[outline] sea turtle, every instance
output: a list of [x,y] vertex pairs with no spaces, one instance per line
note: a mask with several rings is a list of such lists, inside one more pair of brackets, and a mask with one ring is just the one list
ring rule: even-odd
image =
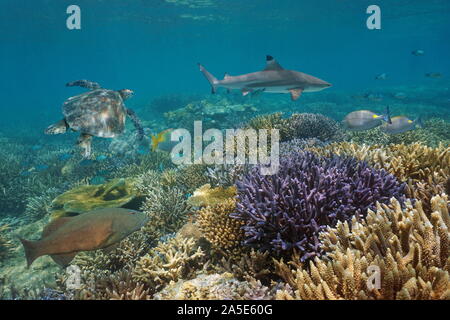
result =
[[62,108],[64,118],[56,123],[49,126],[45,131],[46,134],[61,134],[66,132],[68,128],[80,132],[80,136],[77,141],[77,145],[82,148],[84,157],[89,157],[91,153],[91,141],[93,136],[108,138],[113,138],[122,133],[125,128],[126,115],[129,116],[137,130],[139,139],[142,140],[144,133],[143,128],[139,119],[133,110],[125,107],[124,101],[133,95],[133,91],[128,89],[124,89],[116,91],[102,88],[98,83],[85,80],[78,80],[65,84],[70,87],[78,86],[91,90],[70,98],[65,101]]

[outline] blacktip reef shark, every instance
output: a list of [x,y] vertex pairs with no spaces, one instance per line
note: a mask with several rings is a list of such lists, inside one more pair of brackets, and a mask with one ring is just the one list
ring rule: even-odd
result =
[[235,76],[225,75],[223,80],[219,80],[210,73],[200,64],[198,64],[201,71],[212,86],[212,93],[215,93],[218,87],[224,87],[229,91],[233,89],[239,89],[245,97],[250,93],[266,92],[275,93],[290,93],[292,100],[297,100],[303,92],[311,92],[320,91],[331,86],[331,84],[320,79],[304,73],[296,71],[284,69],[271,55],[266,56],[266,66],[264,70],[256,72]]

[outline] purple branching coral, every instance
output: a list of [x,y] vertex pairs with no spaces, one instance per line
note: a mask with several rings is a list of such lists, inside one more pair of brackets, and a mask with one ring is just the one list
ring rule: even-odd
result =
[[319,232],[323,230],[328,226],[335,226],[338,221],[349,221],[354,214],[365,218],[368,208],[375,208],[376,201],[387,204],[392,196],[403,201],[405,185],[397,181],[395,177],[385,171],[372,168],[366,163],[352,158],[344,158],[336,156],[331,158],[321,157],[308,152],[292,153],[289,157],[280,160],[280,167],[277,174],[270,176],[261,175],[259,169],[255,168],[241,180],[237,182],[238,193],[237,211],[230,215],[234,218],[244,220],[245,239],[244,244],[265,251],[270,251],[278,255],[291,254],[294,249],[300,253],[301,262],[321,254]]

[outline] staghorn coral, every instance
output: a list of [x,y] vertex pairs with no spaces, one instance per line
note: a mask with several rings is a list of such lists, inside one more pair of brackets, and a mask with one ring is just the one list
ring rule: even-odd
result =
[[398,134],[387,134],[381,131],[380,127],[365,131],[346,131],[345,136],[345,140],[360,144],[378,145],[399,144],[412,144],[417,142],[430,147],[437,147],[441,144],[448,146],[450,142],[450,123],[440,119],[435,118],[425,121],[423,128],[419,128]]
[[150,224],[153,230],[157,231],[162,235],[169,233],[175,232],[183,226],[192,210],[183,191],[177,188],[169,188],[160,185],[148,188],[148,191],[146,199],[141,209],[144,212],[150,217]]
[[6,234],[9,230],[9,226],[7,225],[1,225],[0,228],[0,265],[11,253],[11,251],[13,247],[13,243],[12,242]]
[[[277,293],[277,298],[298,299],[450,299],[450,260],[449,253],[450,245],[448,199],[443,193],[432,198],[432,212],[425,213],[419,200],[414,205],[408,200],[404,209],[394,197],[389,205],[377,203],[376,211],[370,210],[365,221],[359,221],[354,217],[350,226],[349,221],[339,222],[335,228],[329,228],[321,234],[322,246],[326,254],[321,260],[317,258],[306,265],[299,263],[296,256],[288,265],[282,261],[275,261],[277,272],[293,290],[282,290]],[[370,267],[380,271],[380,288],[369,286],[368,281],[372,284]]]
[[272,274],[273,269],[273,265],[268,252],[269,251],[263,252],[252,250],[245,252],[238,258],[240,259],[222,257],[218,264],[214,266],[216,271],[232,273],[237,280],[248,280],[255,279],[264,283],[268,283]]
[[339,124],[334,120],[321,114],[309,113],[301,113],[297,114],[293,114],[288,120],[287,125],[293,129],[291,135],[287,137],[289,141],[296,138],[299,139],[308,139],[315,138],[325,142],[342,140],[344,135],[343,131]]
[[308,152],[292,154],[289,158],[281,160],[279,171],[271,176],[264,176],[256,168],[242,180],[238,182],[237,210],[231,217],[244,221],[245,240],[244,244],[257,248],[263,251],[268,250],[277,255],[288,254],[295,250],[299,250],[301,261],[320,255],[319,232],[323,230],[328,226],[333,226],[339,221],[351,220],[351,216],[364,217],[368,209],[374,207],[376,200],[386,204],[393,195],[402,200],[405,186],[384,170],[377,170],[370,167],[364,162],[360,162],[352,158],[344,158],[336,156],[329,158],[320,157]]
[[188,203],[194,207],[198,207],[213,206],[225,201],[236,196],[236,186],[231,186],[227,188],[220,187],[212,188],[210,184],[207,184],[195,190],[192,196],[188,198]]
[[206,172],[210,184],[214,187],[222,187],[226,188],[235,185],[236,181],[242,178],[244,174],[248,173],[252,166],[250,164],[238,165],[231,165],[224,164],[220,165],[217,165],[213,167],[208,167]]
[[29,219],[33,220],[37,220],[41,218],[49,213],[51,208],[51,204],[53,200],[62,191],[57,188],[50,188],[44,191],[41,195],[31,197],[27,199],[26,208],[24,213]]
[[191,164],[193,165],[188,165],[180,167],[178,173],[178,186],[184,190],[188,193],[192,193],[198,188],[208,183],[208,179],[207,172],[208,167],[203,164]]
[[402,144],[389,145],[384,147],[376,146],[361,145],[345,142],[331,144],[323,148],[310,148],[310,150],[319,154],[329,156],[333,154],[352,156],[360,160],[366,161],[375,166],[375,168],[384,169],[394,175],[402,181],[407,181],[410,179],[414,182],[423,181],[427,181],[429,176],[432,176],[436,183],[444,183],[450,175],[450,147],[440,146],[436,148],[428,147],[418,143],[408,145]]
[[177,281],[180,279],[188,279],[193,277],[198,269],[200,270],[205,261],[205,254],[201,248],[197,245],[195,240],[191,238],[174,237],[165,243],[160,242],[156,247],[150,250],[150,252],[139,259],[132,273],[132,277],[134,281],[144,283],[146,287],[150,288],[155,292],[167,284],[172,281]]
[[198,215],[197,222],[205,238],[212,244],[214,249],[219,251],[226,256],[237,254],[238,255],[242,253],[241,243],[244,239],[244,235],[242,229],[244,222],[232,218],[228,215],[236,210],[236,202],[233,198],[224,200],[220,203],[204,208],[198,211]]
[[221,274],[202,274],[191,280],[180,280],[176,282],[172,282],[162,290],[155,295],[155,300],[166,300],[170,299],[183,300],[267,300],[272,299],[272,294],[268,287],[263,286],[260,282],[255,280],[247,281],[240,281],[235,279],[231,273],[223,273]]

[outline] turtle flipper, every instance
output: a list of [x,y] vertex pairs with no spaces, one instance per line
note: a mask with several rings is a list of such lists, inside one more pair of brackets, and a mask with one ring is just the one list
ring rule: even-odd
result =
[[88,134],[81,134],[78,139],[77,141],[77,145],[83,149],[83,153],[82,154],[84,158],[89,158],[91,154],[91,148],[92,136]]
[[132,109],[126,108],[127,115],[129,116],[135,127],[138,133],[138,139],[141,140],[143,139],[144,135],[144,130],[142,124],[140,120]]
[[46,128],[47,129],[43,132],[46,134],[62,134],[66,132],[68,127],[68,126],[65,120],[63,119],[53,124]]
[[75,80],[77,81],[70,82],[65,85],[69,87],[76,86],[77,86],[85,88],[92,90],[101,89],[101,87],[98,83],[86,80]]

